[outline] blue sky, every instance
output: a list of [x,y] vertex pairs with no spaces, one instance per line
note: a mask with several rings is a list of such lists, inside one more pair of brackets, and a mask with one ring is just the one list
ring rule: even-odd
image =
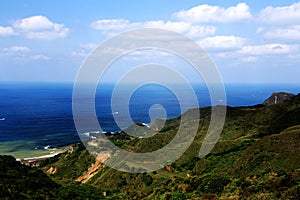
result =
[[[300,65],[300,2],[287,0],[271,1],[225,1],[221,0],[215,1],[173,1],[169,0],[161,1],[154,0],[150,1],[133,0],[111,1],[26,1],[6,0],[1,2],[0,11],[0,81],[44,81],[57,82],[74,81],[81,64],[90,51],[103,41],[118,33],[132,29],[149,27],[169,29],[185,35],[201,45],[208,53],[216,64],[224,81],[231,83],[299,83]],[[140,59],[140,63],[147,60],[141,56],[134,59]],[[128,65],[136,63],[128,61]]]

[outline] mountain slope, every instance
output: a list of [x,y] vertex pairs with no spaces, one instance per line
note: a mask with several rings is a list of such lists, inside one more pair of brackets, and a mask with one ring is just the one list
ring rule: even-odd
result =
[[264,101],[263,104],[266,105],[276,104],[286,100],[288,100],[292,97],[296,95],[293,94],[284,92],[274,92],[271,96]]
[[[104,165],[100,161],[110,155],[99,155],[96,160],[85,148],[82,144],[73,144],[71,150],[42,162],[38,169],[24,166],[17,162],[11,157],[0,157],[0,165],[1,169],[0,176],[0,195],[6,199],[18,198],[27,199],[33,198],[38,199],[102,199],[104,194],[107,199],[252,199],[300,199],[300,95],[296,95],[289,100],[270,105],[259,105],[247,107],[227,107],[227,114],[225,124],[219,140],[211,152],[206,157],[199,159],[198,154],[210,121],[210,107],[200,109],[201,115],[198,132],[192,144],[182,156],[175,162],[158,171],[140,174],[133,174],[117,171]],[[176,134],[180,121],[180,117],[173,119],[167,120],[165,125],[158,134],[148,138],[134,138],[123,133],[110,137],[111,141],[122,148],[135,152],[147,152],[156,150],[168,144]],[[197,109],[192,109],[183,114],[193,120]],[[149,127],[136,128],[130,127],[132,131],[142,131],[146,133]],[[188,127],[189,121],[184,125]],[[42,169],[48,176],[42,173]],[[159,124],[160,120],[154,122]]]
[[9,200],[14,199],[23,199],[21,200],[30,199],[79,199],[103,199],[103,196],[100,190],[91,186],[87,185],[83,185],[71,183],[67,185],[63,186],[48,177],[42,170],[24,165],[17,161],[14,157],[10,156],[0,156],[0,199],[5,199]]
[[[210,121],[210,107],[200,109],[201,115],[199,130],[191,146],[170,168],[142,174],[130,174],[117,171],[108,167],[104,167],[86,181],[85,184],[92,185],[107,193],[107,198],[150,198],[171,198],[176,199],[201,197],[213,199],[218,197],[236,199],[242,198],[247,199],[295,199],[300,198],[300,150],[299,146],[300,140],[300,121],[300,95],[296,95],[289,100],[268,106],[260,105],[248,107],[228,107],[225,124],[220,139],[210,154],[202,159],[198,159],[198,153]],[[181,117],[167,121],[161,132],[149,138],[139,139],[122,134],[111,138],[114,143],[125,149],[136,152],[147,152],[156,150],[167,144],[175,136]],[[82,149],[75,154],[67,156],[63,154],[57,162],[44,166],[45,171],[54,166],[61,172],[49,176],[61,180],[67,179],[63,174],[73,174],[73,181],[80,176],[84,175],[96,161],[87,154],[86,150]],[[194,109],[184,113],[193,119]],[[74,163],[87,167],[82,168],[74,167],[67,163]]]

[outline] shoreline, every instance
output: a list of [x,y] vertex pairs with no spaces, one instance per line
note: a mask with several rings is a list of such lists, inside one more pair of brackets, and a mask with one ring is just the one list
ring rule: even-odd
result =
[[59,152],[51,153],[50,154],[39,156],[34,157],[22,158],[16,158],[16,161],[24,161],[37,160],[41,160],[53,157],[59,154],[65,152],[63,151]]
[[65,152],[67,150],[62,150],[55,152],[45,155],[38,156],[25,158],[16,158],[16,161],[20,162],[25,165],[33,167],[35,167],[39,166],[41,162],[49,158],[55,157],[55,156]]
[[[52,157],[59,153],[62,153],[69,149],[71,144],[75,144],[78,142],[70,143],[68,142],[64,144],[56,145],[48,145],[41,149],[42,148],[35,148],[35,146],[34,141],[9,141],[5,142],[0,142],[0,155],[8,155],[12,156],[18,161],[23,160],[44,159],[50,157]],[[20,148],[23,144],[24,148]]]

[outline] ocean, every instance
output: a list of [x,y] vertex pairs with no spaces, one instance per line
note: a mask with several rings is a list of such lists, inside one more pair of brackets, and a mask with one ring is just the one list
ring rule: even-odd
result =
[[[18,157],[29,157],[33,155],[38,155],[51,148],[77,142],[80,140],[74,124],[72,112],[72,96],[73,84],[69,83],[0,83],[0,154],[9,154]],[[156,84],[151,84],[140,88],[132,94],[129,104],[129,111],[134,122],[150,123],[149,110],[153,104],[159,104],[163,106],[169,119],[181,115],[180,105],[174,94],[166,88]],[[282,91],[297,94],[300,92],[300,85],[294,84],[225,84],[227,105],[232,106],[246,106],[260,104],[274,92]],[[113,89],[113,85],[109,84],[103,84],[97,90],[95,97],[95,108],[99,122],[103,131],[115,132],[121,130],[114,121],[114,115],[120,114],[122,109],[123,102],[121,98],[119,102],[120,111],[112,111],[111,106],[111,97]],[[199,84],[195,84],[193,87],[199,102],[199,107],[210,106],[210,96],[205,85]],[[190,109],[188,98],[184,103],[185,110]],[[124,85],[124,92],[126,92],[126,85]]]

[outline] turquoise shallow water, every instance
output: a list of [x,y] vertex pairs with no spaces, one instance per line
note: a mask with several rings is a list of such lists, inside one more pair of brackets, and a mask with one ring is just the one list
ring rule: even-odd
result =
[[[72,84],[20,83],[0,83],[0,154],[10,154],[19,157],[26,157],[26,155],[45,154],[49,153],[51,148],[61,146],[80,141],[74,124],[72,112]],[[152,105],[156,104],[160,104],[165,108],[168,118],[172,118],[181,114],[180,105],[174,94],[166,88],[155,84],[151,84],[140,88],[134,92],[130,100],[129,105],[130,114],[134,122],[150,122],[149,110]],[[240,106],[253,105],[261,103],[274,92],[282,91],[289,92],[296,94],[300,92],[300,85],[292,84],[226,84],[227,105],[234,106]],[[98,88],[95,96],[95,100],[97,116],[103,131],[119,131],[120,129],[114,121],[114,114],[121,115],[124,102],[122,98],[117,102],[120,109],[114,113],[111,109],[111,98],[113,85],[105,84]],[[199,102],[199,107],[210,106],[210,96],[205,85],[193,85],[196,94]],[[186,91],[180,90],[186,98],[184,102],[184,111],[192,107],[189,104],[189,96],[184,94]],[[126,94],[126,84],[123,89]],[[180,85],[175,86],[180,88]]]
[[18,140],[16,141],[12,141],[0,142],[0,155],[11,155],[15,157],[16,158],[31,158],[36,157],[53,154],[61,152],[68,149],[68,146],[52,149],[41,149],[31,148],[35,145],[34,143],[36,142],[32,141],[24,141]]

